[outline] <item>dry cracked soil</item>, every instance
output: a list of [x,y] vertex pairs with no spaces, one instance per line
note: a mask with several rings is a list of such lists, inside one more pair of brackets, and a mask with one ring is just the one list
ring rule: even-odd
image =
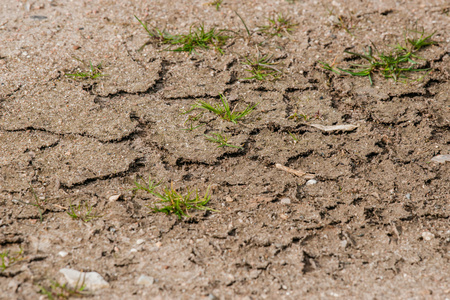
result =
[[[448,299],[450,295],[449,162],[432,158],[450,154],[450,35],[449,2],[444,0],[416,1],[327,1],[223,0],[218,9],[204,0],[136,1],[114,0],[1,0],[0,9],[0,299],[78,298],[82,296],[99,299]],[[368,46],[385,51],[405,42],[404,34],[421,35],[411,27],[433,34],[433,44],[418,50],[417,66],[428,71],[416,72],[407,80],[386,79],[375,71],[372,86],[367,78],[326,71],[318,61],[326,62],[334,67],[363,62],[354,55],[344,54],[344,50],[361,53]],[[142,191],[132,191],[136,179],[150,177],[181,192],[197,189],[202,196],[209,186],[212,195],[208,206],[216,211],[189,210],[190,219],[151,211],[156,198]],[[168,51],[158,38],[151,39],[133,15],[137,15],[151,29],[157,27],[173,34],[183,34],[203,23],[205,28],[225,29],[229,38],[220,51],[199,49],[194,53]],[[200,108],[182,115],[198,101],[219,104],[222,93],[237,112],[257,103],[255,110],[234,124]],[[65,283],[62,268],[98,273],[108,283],[101,289],[93,288],[83,295]],[[243,79],[251,76],[243,62],[259,53],[268,56],[282,74],[277,80]],[[260,29],[280,12],[296,26],[273,37]],[[228,143],[241,148],[219,147],[204,137],[216,133],[228,137]],[[75,78],[65,75],[90,71],[89,62],[104,75],[96,78]],[[352,130],[323,131],[322,126],[356,125]]]

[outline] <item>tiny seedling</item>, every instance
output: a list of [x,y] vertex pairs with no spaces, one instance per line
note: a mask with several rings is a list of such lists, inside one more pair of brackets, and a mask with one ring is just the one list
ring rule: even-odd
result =
[[307,122],[313,119],[322,119],[322,115],[321,115],[320,111],[316,111],[318,112],[313,115],[310,115],[301,113],[297,113],[297,112],[288,117],[288,119],[292,119],[296,121],[303,120]]
[[86,296],[91,294],[85,291],[85,287],[84,282],[80,284],[78,281],[74,287],[69,287],[67,283],[61,284],[53,280],[50,281],[50,286],[47,288],[39,285],[40,290],[39,293],[45,296],[50,300],[57,300],[68,299],[72,297],[81,297]]
[[293,138],[294,142],[295,145],[298,141],[299,143],[299,140],[296,135],[290,132],[287,133]]
[[67,211],[66,212],[72,219],[77,220],[81,220],[84,222],[89,222],[97,218],[98,218],[102,217],[96,213],[93,209],[93,206],[86,202],[84,204],[80,203],[77,205],[70,204]]
[[[184,123],[184,125],[189,124],[187,128],[182,128],[182,130],[188,131],[192,131],[204,125],[202,124],[195,126],[194,127],[194,123],[198,121],[203,115],[203,112],[202,112],[195,115],[192,115],[188,116],[188,117]],[[185,114],[188,112],[183,112],[180,114]]]
[[[227,30],[216,29],[215,26],[209,30],[205,30],[203,23],[197,27],[191,26],[188,34],[172,35],[163,30],[157,28],[149,29],[147,25],[135,16],[135,17],[144,28],[149,35],[151,39],[157,39],[160,43],[169,45],[169,47],[163,50],[179,52],[189,52],[189,54],[196,53],[196,49],[201,49],[208,50],[212,47],[222,54],[224,53],[222,47],[231,36],[224,34]],[[145,44],[138,50],[140,50],[151,42],[151,40]],[[179,46],[174,48],[173,46]]]
[[283,14],[279,13],[279,14],[273,17],[269,18],[268,19],[269,24],[261,26],[259,30],[260,31],[270,36],[276,36],[281,37],[284,35],[290,35],[290,34],[298,24],[293,23],[289,17],[285,17]]
[[216,136],[215,137],[204,135],[208,141],[219,144],[218,145],[217,148],[223,147],[227,147],[238,148],[242,149],[242,147],[229,144],[228,141],[228,137],[221,135],[223,134],[218,133],[214,133],[212,134]]
[[[199,196],[198,190],[193,191],[189,189],[183,194],[175,189],[172,182],[170,187],[165,187],[161,193],[155,190],[160,186],[161,182],[153,181],[150,176],[146,185],[142,177],[140,178],[143,184],[136,180],[134,191],[141,190],[148,192],[158,200],[156,205],[149,205],[154,213],[158,212],[162,212],[168,215],[175,214],[180,220],[183,217],[190,217],[187,211],[194,210],[200,210],[217,211],[206,206],[209,202],[211,198],[209,191],[209,186],[203,198]],[[158,205],[157,204],[162,204],[163,206]]]
[[414,66],[418,63],[413,59],[422,59],[415,53],[424,47],[435,44],[435,42],[430,40],[434,34],[427,35],[422,31],[418,32],[420,37],[412,38],[405,37],[405,45],[398,45],[388,53],[381,51],[379,51],[373,43],[365,50],[363,54],[349,51],[345,51],[345,53],[355,56],[367,61],[367,64],[352,64],[347,68],[335,67],[334,61],[330,66],[328,63],[319,61],[323,68],[339,75],[343,73],[349,74],[353,76],[368,77],[372,86],[373,83],[373,73],[379,73],[387,79],[391,78],[395,81],[408,78],[407,74],[414,72],[428,71],[431,69],[425,68],[421,69]]
[[352,36],[354,36],[352,32],[350,31],[353,30],[355,27],[355,25],[353,25],[353,19],[351,15],[349,15],[349,17],[334,14],[333,9],[326,8],[330,16],[334,16],[337,20],[337,22],[333,25],[339,28],[343,29],[349,34]]
[[18,262],[24,259],[23,254],[23,250],[24,249],[20,248],[19,252],[15,253],[16,254],[11,254],[9,250],[8,250],[1,252],[0,253],[1,264],[0,265],[0,271],[2,272],[17,262]]
[[248,28],[244,20],[237,12],[236,10],[235,13],[239,18],[243,24],[247,33],[248,37],[248,39],[250,39],[252,34]]
[[94,66],[90,60],[88,65],[83,61],[79,59],[75,58],[77,60],[81,62],[86,66],[88,66],[89,70],[88,72],[79,72],[71,74],[65,74],[66,76],[71,77],[77,79],[96,79],[107,75],[102,74],[102,63],[99,64]]
[[220,9],[220,7],[223,2],[223,0],[215,0],[213,1],[205,4],[212,6],[215,6],[217,11],[221,10]]
[[272,61],[272,56],[266,55],[261,57],[260,53],[258,53],[258,56],[253,58],[246,57],[245,59],[246,61],[242,63],[250,68],[245,70],[249,72],[254,75],[243,79],[248,80],[254,79],[262,81],[270,78],[274,80],[279,78],[282,71],[273,66],[277,64]]
[[40,221],[42,224],[43,220],[43,214],[45,211],[44,205],[46,200],[45,198],[41,200],[37,195],[34,190],[32,186],[30,184],[30,190],[35,200],[35,203],[29,202],[25,202],[21,200],[13,200],[15,201],[25,205],[30,205],[35,207],[38,209]]
[[217,105],[213,105],[204,101],[200,101],[192,106],[191,110],[187,111],[188,113],[194,109],[203,109],[211,112],[217,115],[223,119],[237,124],[237,121],[251,113],[255,108],[258,104],[258,103],[252,106],[250,105],[243,111],[239,111],[235,112],[236,106],[231,110],[227,98],[221,94],[219,94],[223,106]]

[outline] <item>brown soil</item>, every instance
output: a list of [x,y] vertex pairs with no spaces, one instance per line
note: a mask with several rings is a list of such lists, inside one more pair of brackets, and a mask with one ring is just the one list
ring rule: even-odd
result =
[[[1,299],[38,299],[39,285],[49,288],[51,280],[61,280],[60,268],[97,272],[110,284],[110,288],[93,292],[92,297],[100,299],[184,298],[189,299],[308,299],[344,298],[367,299],[443,299],[450,296],[449,164],[430,161],[435,155],[450,154],[450,47],[449,1],[297,1],[293,3],[269,0],[247,1],[225,0],[218,12],[204,0],[155,1],[71,0],[2,1],[0,12],[0,251],[19,258],[0,273]],[[401,83],[375,76],[373,87],[365,77],[337,76],[319,67],[317,60],[346,64],[344,50],[360,51],[371,42],[381,47],[402,41],[405,28],[418,23],[439,42],[420,51],[421,65],[433,69],[423,80]],[[251,30],[267,22],[267,17],[281,11],[298,25],[291,36],[269,38],[255,31],[251,40],[236,37],[224,47],[224,56],[213,50],[191,55],[166,51],[155,42],[137,51],[149,38],[133,15],[172,33],[186,33],[194,22],[237,31],[245,38],[245,30],[233,10],[237,10]],[[209,205],[220,212],[191,211],[192,218],[180,220],[175,216],[150,213],[149,205],[156,200],[144,193],[130,191],[137,176],[150,176],[180,188],[198,188],[202,193],[209,185],[214,193]],[[220,92],[238,107],[259,103],[255,111],[236,125],[205,112],[199,124],[204,126],[185,132],[187,116],[179,113],[200,100],[218,104]],[[257,51],[273,55],[285,74],[277,81],[259,82],[239,79],[249,76],[241,63],[246,55],[256,55]],[[75,80],[64,75],[87,69],[73,57],[103,65],[104,78]],[[70,204],[90,204],[101,217],[87,222],[72,219],[66,212]],[[221,131],[230,137],[229,142],[244,148],[218,148],[203,136]],[[325,125],[358,124],[354,131],[328,133],[309,125]],[[276,168],[275,163],[313,174],[317,184],[306,184],[306,179]],[[154,277],[154,284],[145,287],[136,283],[141,274]],[[308,115],[310,120],[289,119],[295,113]],[[339,16],[350,30],[351,35],[339,24]],[[38,207],[24,203],[41,203],[43,223]],[[58,254],[61,250],[69,253],[64,258]],[[120,194],[118,201],[109,198]]]

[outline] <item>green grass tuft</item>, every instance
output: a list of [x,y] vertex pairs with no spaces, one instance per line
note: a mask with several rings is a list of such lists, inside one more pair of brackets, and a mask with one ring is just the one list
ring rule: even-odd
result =
[[[107,75],[102,74],[101,69],[102,69],[102,65],[101,63],[95,66],[93,65],[91,61],[89,61],[89,66],[88,64],[89,71],[87,72],[79,72],[71,74],[65,74],[66,76],[71,77],[75,79],[96,79]],[[77,60],[81,62],[85,65],[87,66],[87,65],[84,61],[77,59]]]
[[200,101],[196,104],[193,105],[191,109],[184,113],[190,112],[195,109],[203,109],[211,112],[217,115],[223,119],[235,123],[249,114],[255,109],[258,104],[246,106],[248,107],[242,111],[235,111],[236,106],[231,110],[230,106],[226,97],[221,94],[219,94],[222,104],[223,105],[213,105],[204,101]]
[[281,37],[285,35],[290,35],[290,34],[295,28],[298,24],[292,22],[290,17],[285,17],[281,12],[277,15],[269,18],[268,19],[269,24],[267,25],[260,26],[259,32],[260,31],[271,36],[276,36]]
[[51,284],[47,288],[39,285],[39,293],[45,296],[50,300],[57,300],[68,299],[72,297],[81,297],[91,295],[85,291],[85,287],[84,283],[80,284],[79,285],[78,281],[74,288],[68,286],[67,283],[61,284],[55,281],[51,280]]
[[277,64],[272,61],[272,56],[266,55],[261,57],[258,52],[258,56],[253,58],[246,57],[243,64],[249,67],[245,70],[249,72],[254,76],[243,78],[245,80],[249,80],[254,79],[262,81],[266,80],[270,78],[273,80],[277,79],[282,75],[282,71],[273,66]]
[[144,28],[150,37],[152,39],[143,45],[139,50],[151,43],[151,40],[155,39],[159,41],[159,43],[169,45],[165,50],[179,52],[188,52],[189,54],[196,53],[196,49],[208,50],[212,47],[222,54],[224,53],[222,47],[231,36],[226,35],[227,30],[216,29],[215,26],[207,31],[202,23],[197,27],[191,26],[188,34],[171,35],[164,30],[161,30],[157,28],[149,29],[147,25],[135,16],[135,17]]
[[190,217],[188,213],[191,210],[200,210],[217,211],[206,206],[209,202],[211,198],[211,195],[208,188],[204,196],[200,197],[198,190],[193,191],[189,189],[183,194],[175,189],[172,182],[169,189],[169,187],[162,188],[162,192],[157,192],[157,188],[160,186],[161,182],[155,182],[149,177],[147,185],[142,178],[139,179],[145,183],[142,184],[135,180],[135,186],[134,191],[141,190],[147,192],[159,200],[156,205],[149,205],[153,212],[162,212],[168,215],[175,214],[180,220],[183,217]]
[[0,269],[1,273],[14,264],[24,259],[23,254],[23,250],[21,247],[20,249],[17,253],[13,254],[11,254],[9,250],[6,250],[2,252],[0,252],[0,258],[1,260]]
[[240,146],[236,146],[228,143],[228,137],[221,135],[223,134],[217,133],[212,133],[217,137],[207,136],[209,135],[204,135],[208,141],[218,144],[217,148],[223,147],[227,147],[238,148],[242,149],[242,147]]
[[362,53],[347,51],[345,53],[350,54],[366,61],[366,64],[352,64],[347,68],[335,67],[334,61],[331,65],[325,62],[319,61],[323,68],[339,75],[345,73],[353,76],[368,77],[372,86],[373,82],[373,74],[378,73],[387,79],[391,78],[395,81],[402,79],[408,79],[408,73],[415,72],[429,71],[429,68],[416,68],[416,60],[421,59],[417,54],[420,49],[436,43],[430,39],[435,33],[427,35],[424,31],[413,31],[420,35],[417,37],[405,38],[405,45],[398,45],[392,49],[388,53],[378,50],[374,45],[370,46]]
[[76,220],[81,220],[84,222],[89,222],[93,220],[102,217],[96,213],[93,208],[93,206],[86,202],[84,204],[80,203],[78,205],[74,205],[70,204],[66,213],[73,219]]

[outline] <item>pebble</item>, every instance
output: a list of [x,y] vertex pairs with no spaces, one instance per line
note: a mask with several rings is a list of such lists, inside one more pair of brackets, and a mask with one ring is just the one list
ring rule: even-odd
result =
[[426,231],[422,233],[422,236],[425,241],[429,241],[433,239],[436,236],[433,233]]
[[119,199],[121,196],[121,194],[117,194],[119,195],[114,195],[110,196],[108,200],[111,202],[119,200]]
[[65,277],[67,281],[70,286],[74,287],[78,284],[82,283],[85,285],[85,289],[90,291],[94,291],[110,287],[109,286],[109,283],[105,281],[99,273],[95,272],[80,272],[76,270],[64,268],[59,270]]
[[69,253],[65,251],[61,251],[57,254],[61,257],[66,257]]
[[287,197],[285,197],[281,199],[281,203],[284,204],[290,204],[291,203],[291,199]]
[[313,179],[311,179],[307,181],[306,184],[307,185],[313,185],[317,183],[317,180]]
[[137,245],[141,245],[141,244],[145,243],[145,239],[138,239],[136,242]]
[[149,286],[154,284],[155,280],[154,278],[149,276],[143,275],[142,275],[138,278],[137,283],[138,285],[142,285]]
[[130,248],[130,253],[134,253],[138,252],[138,250],[134,248],[132,248],[131,250]]
[[408,192],[405,196],[406,199],[410,200],[411,198],[411,194],[409,193]]
[[431,161],[439,163],[445,163],[450,161],[450,154],[446,155],[438,155],[432,158]]

